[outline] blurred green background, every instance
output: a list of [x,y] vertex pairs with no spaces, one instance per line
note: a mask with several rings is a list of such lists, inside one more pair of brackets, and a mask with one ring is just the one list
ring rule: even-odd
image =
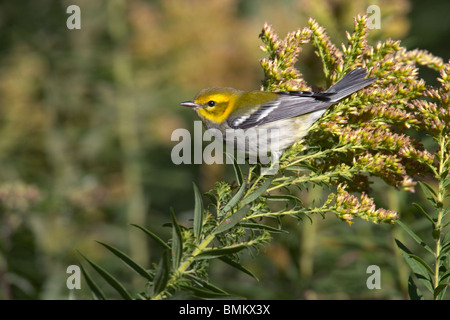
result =
[[[67,266],[79,263],[78,250],[105,267],[121,280],[131,292],[143,291],[145,284],[94,240],[99,240],[121,248],[147,267],[158,261],[161,253],[141,232],[128,224],[133,223],[145,226],[167,239],[170,229],[165,227],[171,206],[181,221],[187,223],[192,216],[193,200],[192,181],[196,182],[204,192],[214,186],[215,181],[232,178],[226,165],[174,165],[170,159],[172,131],[177,128],[193,129],[194,113],[178,106],[179,102],[191,99],[201,88],[212,86],[230,86],[246,90],[260,88],[263,74],[258,62],[263,56],[258,36],[265,21],[271,24],[280,36],[307,25],[308,17],[313,17],[326,28],[334,44],[345,42],[345,30],[352,31],[354,15],[365,13],[368,5],[377,4],[381,10],[381,29],[370,32],[371,43],[387,38],[400,39],[408,49],[421,48],[448,60],[450,56],[450,22],[446,16],[450,10],[450,2],[444,0],[431,2],[400,0],[371,1],[321,0],[246,1],[242,0],[169,0],[31,1],[0,1],[0,299],[90,299],[91,295],[84,281],[81,290],[67,290]],[[350,227],[333,217],[305,219],[301,224],[286,218],[284,226],[290,233],[279,236],[257,256],[244,256],[244,264],[260,278],[259,282],[218,262],[212,264],[211,277],[216,284],[235,294],[254,299],[407,299],[406,283],[409,271],[400,258],[393,241],[394,236],[415,247],[396,227],[358,221]],[[401,217],[419,232],[426,226],[411,207],[412,197],[417,201],[424,196],[419,192],[413,195],[389,189],[377,181],[373,187],[378,206],[399,210]],[[310,46],[305,46],[297,66],[311,85],[324,86],[321,66]],[[374,264],[381,267],[381,290],[370,290],[366,287],[367,267]],[[81,30],[68,30],[66,9],[73,3],[81,8]],[[322,196],[317,188],[306,196],[309,200]],[[423,75],[432,82],[436,74],[429,72]]]

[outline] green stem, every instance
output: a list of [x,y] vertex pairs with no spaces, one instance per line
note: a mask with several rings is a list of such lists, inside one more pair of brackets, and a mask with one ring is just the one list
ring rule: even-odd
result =
[[329,182],[334,177],[345,176],[350,174],[354,170],[351,168],[343,171],[341,167],[338,171],[333,171],[322,174],[315,176],[290,177],[282,177],[274,179],[273,183],[282,182],[278,184],[271,187],[267,189],[267,193],[281,188],[287,186],[304,183],[310,183]]
[[339,152],[344,152],[351,148],[356,148],[356,146],[342,145],[342,146],[330,149],[328,149],[314,153],[303,156],[298,159],[287,164],[285,168],[291,167],[296,165],[301,162],[305,162],[307,160],[316,158],[320,158],[327,154],[331,154]]
[[306,215],[315,214],[325,214],[334,210],[334,207],[323,206],[323,207],[303,209],[301,210],[296,209],[292,210],[289,210],[274,212],[256,213],[245,217],[240,221],[246,221],[251,220],[257,218],[272,218],[278,216],[282,217],[283,216],[292,216],[297,215],[297,216],[301,213]]
[[164,296],[168,289],[175,285],[178,280],[186,271],[191,265],[194,261],[197,256],[213,241],[216,234],[212,233],[207,237],[206,237],[192,253],[174,272],[171,277],[168,281],[165,289],[152,298],[152,300],[160,300],[164,298]]
[[[439,286],[440,278],[439,269],[440,265],[441,253],[442,246],[441,239],[442,224],[444,213],[444,208],[443,204],[445,197],[446,188],[444,186],[444,182],[445,178],[443,173],[446,169],[445,167],[445,163],[447,159],[446,148],[447,143],[445,135],[441,135],[439,139],[439,165],[437,177],[439,183],[438,190],[438,194],[437,201],[441,208],[437,212],[436,221],[433,232],[436,239],[435,254],[434,286],[435,292]],[[438,299],[438,295],[434,295],[434,299]]]

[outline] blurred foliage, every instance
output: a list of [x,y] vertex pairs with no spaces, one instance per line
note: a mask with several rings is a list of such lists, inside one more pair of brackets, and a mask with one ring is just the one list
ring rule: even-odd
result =
[[[210,189],[217,180],[231,177],[228,166],[204,165],[175,166],[170,162],[171,134],[175,128],[192,128],[193,113],[176,106],[202,88],[212,86],[231,86],[246,90],[258,88],[264,75],[257,61],[263,55],[258,49],[261,26],[268,20],[281,35],[305,25],[312,15],[337,44],[346,39],[344,30],[351,30],[354,16],[365,11],[369,4],[379,4],[382,16],[381,29],[370,33],[369,41],[387,38],[404,39],[408,50],[418,46],[448,60],[448,24],[439,16],[447,12],[448,1],[435,1],[432,6],[416,1],[398,0],[394,1],[306,0],[261,1],[139,0],[67,1],[51,0],[14,2],[2,0],[0,5],[0,190],[10,195],[1,199],[0,224],[0,299],[20,299],[91,298],[88,288],[83,282],[82,290],[71,292],[66,288],[66,266],[79,263],[75,248],[104,265],[134,288],[142,287],[138,279],[129,279],[129,274],[121,274],[121,267],[95,239],[131,250],[134,259],[150,263],[161,256],[160,249],[131,233],[129,223],[151,225],[153,230],[168,235],[170,230],[162,225],[170,219],[169,208],[173,207],[182,224],[192,217],[192,181],[196,181],[202,191]],[[286,220],[284,225],[291,233],[277,237],[261,256],[245,258],[244,263],[264,284],[264,290],[251,278],[236,274],[225,265],[218,263],[211,278],[228,290],[250,298],[278,299],[283,298],[380,298],[399,299],[407,297],[406,267],[397,255],[393,238],[403,237],[397,229],[356,222],[350,227],[332,219],[319,219],[310,224]],[[373,187],[376,203],[397,211],[420,233],[426,223],[409,203],[426,199],[419,189],[415,195],[386,192],[386,187],[376,183]],[[304,50],[296,66],[309,82],[324,87],[320,62],[312,50]],[[372,264],[380,265],[382,272],[382,290],[367,290],[365,269]],[[81,7],[81,30],[68,30],[66,9],[71,3]]]

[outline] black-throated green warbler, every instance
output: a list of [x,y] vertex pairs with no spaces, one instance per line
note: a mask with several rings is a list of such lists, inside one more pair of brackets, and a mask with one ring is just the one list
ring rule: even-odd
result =
[[[366,78],[367,70],[363,68],[356,68],[348,73],[338,82],[323,92],[298,91],[276,92],[252,91],[247,92],[227,87],[221,88],[217,87],[205,89],[199,92],[193,101],[182,102],[180,105],[193,108],[208,129],[217,129],[218,136],[238,150],[251,154],[257,154],[261,148],[269,152],[276,150],[282,151],[306,135],[313,123],[332,105],[344,98],[372,83],[376,78]],[[276,146],[273,145],[276,139]]]

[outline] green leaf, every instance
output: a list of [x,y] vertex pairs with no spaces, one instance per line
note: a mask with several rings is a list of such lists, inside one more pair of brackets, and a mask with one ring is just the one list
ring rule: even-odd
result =
[[[443,185],[444,189],[446,187],[445,183],[446,181],[445,180],[448,175],[449,171],[448,167],[447,169],[442,171],[440,175],[440,179],[442,179],[444,184]],[[446,182],[448,183],[450,183],[450,182]]]
[[213,292],[221,294],[228,295],[228,293],[222,289],[207,281],[191,274],[185,274],[185,276],[188,280],[189,279],[194,283],[201,287]]
[[447,243],[446,244],[450,243],[450,230],[447,230],[445,233],[443,243]]
[[280,229],[270,226],[262,224],[256,223],[249,223],[245,222],[247,223],[240,223],[240,226],[248,229],[265,230],[274,233],[288,233],[290,232]]
[[113,287],[123,298],[127,300],[131,300],[133,299],[131,295],[123,286],[118,280],[113,277],[110,273],[100,266],[92,261],[82,254],[80,253],[81,256],[99,273],[105,281]]
[[82,264],[80,262],[80,268],[82,272],[89,287],[93,294],[95,299],[102,300],[106,300],[106,297],[100,288],[93,280],[88,273],[84,268]]
[[419,183],[424,193],[429,201],[436,205],[437,203],[436,201],[437,195],[433,188],[428,184],[424,182],[419,181]]
[[450,283],[441,283],[443,284],[439,284],[434,291],[434,299],[438,299],[438,297],[450,284]]
[[[447,253],[450,249],[450,243],[447,242],[442,248],[441,247],[440,253],[438,258],[440,258]],[[444,242],[445,244],[445,241]]]
[[212,284],[204,280],[192,275],[186,274],[186,278],[191,280],[195,285],[182,285],[181,287],[186,290],[193,292],[197,296],[203,298],[215,298],[231,296],[227,292]]
[[170,249],[170,246],[166,243],[160,238],[155,234],[149,230],[145,228],[135,224],[130,224],[133,226],[143,231],[165,249]]
[[443,182],[443,188],[445,188],[450,185],[450,176],[449,176],[445,178]]
[[421,264],[418,260],[414,258],[412,253],[402,242],[397,239],[394,240],[399,248],[404,259],[420,282],[424,284],[427,289],[432,293],[434,292],[433,283],[430,275],[428,272],[428,268]]
[[126,254],[118,249],[111,246],[105,243],[99,241],[95,241],[97,242],[108,249],[110,251],[119,258],[132,269],[138,273],[140,275],[146,279],[150,281],[153,281],[153,276],[146,271],[146,269],[141,266]]
[[155,273],[153,291],[155,295],[158,294],[163,291],[166,287],[169,278],[170,270],[169,254],[169,250],[166,250],[161,258]]
[[219,258],[219,259],[231,266],[249,275],[255,279],[255,280],[259,281],[259,279],[249,270],[239,263],[234,261],[227,256],[223,256]]
[[195,296],[202,298],[210,298],[227,297],[231,295],[227,293],[218,292],[206,289],[202,289],[197,287],[184,285],[180,287],[185,290],[191,291]]
[[287,195],[261,195],[264,197],[268,200],[273,201],[293,201],[297,203],[302,203],[301,199],[293,195],[285,194]]
[[213,232],[215,233],[213,234],[218,234],[228,230],[235,226],[243,217],[245,217],[248,212],[250,208],[247,206],[245,206],[240,209],[234,213],[228,218],[223,221]]
[[246,188],[246,180],[245,182],[244,180],[239,189],[236,193],[224,207],[222,210],[223,215],[224,214],[232,210],[241,199],[245,192]]
[[450,276],[450,270],[449,270],[443,274],[440,279],[440,283],[441,282]]
[[420,213],[421,213],[431,222],[433,226],[435,226],[435,222],[428,214],[420,204],[416,203],[412,203],[414,207],[416,207]]
[[[235,171],[236,180],[238,181],[239,185],[242,185],[243,181],[243,177],[242,172],[239,165],[237,163],[235,158],[232,154],[225,152],[226,157],[231,160],[232,164],[233,162],[234,173]],[[228,161],[227,162],[228,164]]]
[[196,259],[212,259],[217,258],[223,256],[225,256],[236,253],[246,248],[247,248],[247,246],[243,244],[238,245],[220,248],[216,249],[211,249],[205,250],[198,255],[197,254]]
[[444,210],[442,214],[442,217],[445,217],[450,211],[450,205],[448,206],[444,209]]
[[431,186],[427,183],[423,181],[419,181],[419,183],[421,186],[424,192],[425,193],[431,196],[436,197],[437,197],[437,195],[435,191],[432,186]]
[[172,223],[172,258],[173,268],[176,269],[179,267],[181,261],[183,249],[183,244],[182,240],[181,229],[177,221],[174,213],[172,209],[171,213]]
[[197,242],[199,242],[200,241],[204,216],[203,211],[203,205],[202,196],[198,188],[194,182],[193,184],[194,193],[195,201],[194,214],[193,231]]
[[408,290],[409,296],[411,300],[424,300],[423,295],[420,290],[416,285],[413,280],[412,276],[409,276],[408,281]]
[[245,205],[250,203],[254,201],[258,198],[268,189],[272,182],[275,176],[272,176],[266,180],[259,188],[251,193],[245,198],[242,200],[241,205]]
[[396,223],[404,230],[420,245],[433,255],[434,255],[434,251],[416,234],[406,225],[401,221],[400,220],[396,220]]
[[432,269],[423,259],[418,256],[413,254],[409,254],[410,257],[414,259],[418,262],[424,267],[428,270],[429,274],[434,275],[434,271]]

